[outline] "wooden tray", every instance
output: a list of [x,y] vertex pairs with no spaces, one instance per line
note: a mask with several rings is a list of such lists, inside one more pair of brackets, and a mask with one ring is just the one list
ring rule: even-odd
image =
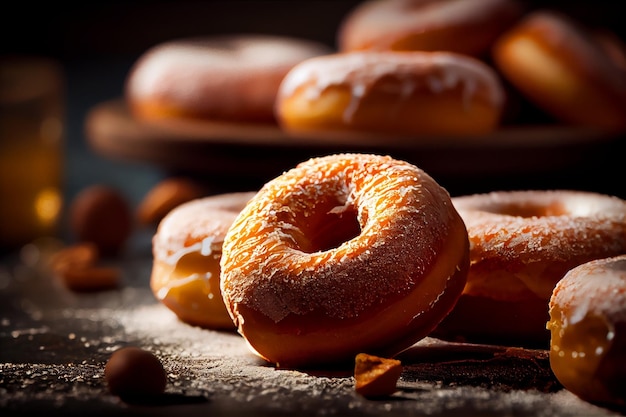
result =
[[334,133],[295,136],[287,134],[276,125],[252,125],[199,121],[176,121],[143,122],[132,117],[123,99],[114,99],[97,105],[89,111],[86,121],[86,132],[89,143],[94,150],[102,155],[151,163],[168,170],[216,176],[268,179],[310,157],[342,152],[365,152],[391,155],[412,162],[432,175],[450,177],[520,174],[527,172],[554,171],[584,163],[588,150],[615,140],[616,136],[592,129],[562,126],[515,126],[503,128],[489,135],[474,137],[401,137],[389,135],[377,135]]

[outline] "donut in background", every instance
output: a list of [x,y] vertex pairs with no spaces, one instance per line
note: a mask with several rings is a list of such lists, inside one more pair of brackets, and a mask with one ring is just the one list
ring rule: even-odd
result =
[[493,69],[480,61],[465,55],[442,52],[364,52],[339,53],[308,59],[292,68],[285,77],[279,89],[276,105],[276,116],[280,126],[290,133],[305,133],[325,131],[378,132],[408,135],[468,136],[489,133],[499,125],[505,98],[501,83]]
[[179,39],[156,45],[140,56],[131,69],[125,84],[125,98],[133,115],[140,120],[156,120],[164,118],[180,118],[244,122],[274,122],[273,108],[277,89],[285,74],[296,64],[305,59],[331,52],[330,48],[314,41],[267,35],[225,35],[214,37]]
[[499,38],[493,48],[493,59],[497,68],[503,76],[534,104],[563,123],[620,131],[626,129],[626,73],[619,63],[619,52],[611,42],[606,37],[599,41],[586,27],[566,15],[546,10],[537,10],[527,16]]
[[349,13],[341,24],[338,33],[338,47],[340,51],[373,50],[381,51],[392,50],[448,51],[480,57],[487,56],[494,41],[518,19],[523,15],[524,8],[519,2],[512,0],[370,0],[362,3]]

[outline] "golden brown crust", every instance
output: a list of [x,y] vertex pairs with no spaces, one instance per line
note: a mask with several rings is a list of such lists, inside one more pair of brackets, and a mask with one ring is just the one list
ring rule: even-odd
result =
[[311,159],[266,184],[236,219],[226,236],[223,247],[221,287],[226,304],[240,332],[261,356],[282,366],[294,366],[350,359],[360,350],[395,354],[426,334],[452,307],[465,280],[467,257],[467,238],[464,226],[450,202],[447,192],[426,174],[413,165],[387,157],[357,154],[343,154]]
[[626,402],[626,389],[623,382],[626,377],[626,359],[623,354],[626,349],[626,254],[614,257],[596,260],[583,264],[569,271],[555,288],[550,301],[550,319],[548,327],[552,333],[550,355],[550,364],[555,375],[564,386],[578,396],[592,402],[625,406]]
[[181,320],[190,324],[212,329],[233,328],[233,324],[223,304],[219,286],[220,269],[219,264],[224,236],[236,216],[255,193],[251,192],[241,192],[216,195],[186,202],[169,212],[160,223],[153,240],[153,250],[154,260],[150,284],[155,297],[177,315]]
[[482,62],[464,55],[442,52],[389,52],[358,52],[334,54],[309,59],[295,66],[285,77],[279,89],[276,106],[277,119],[282,127],[291,132],[300,132],[326,130],[347,130],[367,132],[388,132],[416,135],[469,135],[491,132],[499,123],[504,101],[503,89],[495,72]]
[[[465,293],[492,297],[498,299],[510,299],[529,290],[539,297],[548,300],[555,285],[570,268],[590,260],[619,254],[626,251],[626,202],[616,197],[595,193],[563,190],[529,191],[495,192],[471,196],[455,197],[452,201],[467,225],[470,242],[471,266]],[[506,286],[497,287],[501,280],[508,280]]]
[[[616,197],[595,193],[564,190],[504,191],[458,197],[451,199],[466,225],[470,242],[470,267],[465,288],[459,304],[437,330],[438,334],[447,337],[464,337],[476,340],[484,339],[497,340],[501,343],[522,342],[533,345],[542,340],[547,344],[545,325],[548,301],[556,284],[571,268],[591,260],[626,253],[626,202]],[[502,323],[507,321],[526,320],[527,316],[532,325],[517,326],[516,334],[502,331]],[[488,300],[479,303],[473,300]],[[473,320],[481,320],[478,325]]]

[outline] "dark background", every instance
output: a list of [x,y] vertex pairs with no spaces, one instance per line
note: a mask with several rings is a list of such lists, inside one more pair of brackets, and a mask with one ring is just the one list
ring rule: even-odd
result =
[[[280,34],[315,39],[334,46],[336,29],[345,14],[358,4],[360,0],[288,0],[175,1],[147,1],[38,2],[30,1],[12,2],[11,7],[14,11],[4,13],[2,28],[2,46],[10,51],[41,53],[72,61],[92,58],[123,59],[133,58],[154,44],[177,37],[242,32]],[[584,1],[580,0],[526,0],[528,7],[548,7],[562,10],[592,26],[604,26],[614,30],[624,37],[625,26],[621,0]]]

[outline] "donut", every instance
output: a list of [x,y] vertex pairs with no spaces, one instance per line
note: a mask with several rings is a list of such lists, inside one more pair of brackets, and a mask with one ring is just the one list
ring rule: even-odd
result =
[[550,365],[555,375],[565,388],[588,402],[622,406],[626,406],[626,354],[626,274],[626,254],[619,256],[591,261],[571,269],[557,284],[549,302],[550,319],[547,326],[551,332]]
[[179,39],[155,45],[140,56],[131,69],[127,78],[125,88],[126,101],[132,114],[140,120],[177,119],[194,119],[258,123],[273,122],[273,109],[276,92],[283,77],[292,66],[306,58],[330,52],[330,48],[320,43],[301,39],[264,35],[247,35],[243,34]]
[[221,264],[221,288],[224,302],[238,330],[254,353],[279,368],[307,368],[329,364],[353,364],[356,354],[363,352],[382,357],[391,357],[425,336],[451,309],[463,289],[468,263],[467,232],[446,191],[424,172],[412,164],[386,156],[348,153],[317,157],[301,163],[265,184],[238,216],[225,236]]
[[616,59],[598,39],[578,22],[567,16],[546,10],[538,10],[530,14],[499,38],[493,49],[493,60],[500,73],[531,102],[561,123],[618,131],[626,129],[626,76]]
[[292,133],[327,131],[349,131],[394,133],[412,135],[467,135],[488,133],[495,129],[499,123],[504,101],[503,88],[495,72],[485,64],[468,56],[444,52],[365,52],[338,53],[307,59],[290,70],[279,87],[276,106],[277,120],[283,129]]
[[524,10],[520,3],[514,0],[384,0],[368,0],[355,7],[340,24],[337,43],[340,51],[375,50],[380,51],[393,50],[450,51],[478,57],[487,56],[490,49],[497,38],[521,17]]
[[433,333],[445,339],[461,339],[466,341],[521,345],[531,347],[548,347],[550,335],[546,328],[548,318],[548,303],[555,285],[573,267],[591,260],[626,253],[626,201],[613,196],[589,192],[566,190],[526,190],[522,191],[497,191],[489,193],[455,197],[451,200],[467,226],[470,243],[470,266],[466,285],[458,304]]
[[219,285],[221,249],[226,232],[238,213],[253,196],[255,192],[237,192],[210,196],[192,200],[178,206],[168,213],[161,221],[152,240],[153,264],[150,281],[150,287],[155,297],[175,314],[182,322],[209,329],[234,329],[234,325],[222,301]]

